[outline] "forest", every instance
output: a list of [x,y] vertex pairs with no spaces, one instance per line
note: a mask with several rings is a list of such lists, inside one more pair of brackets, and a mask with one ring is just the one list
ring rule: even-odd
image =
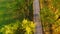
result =
[[[37,2],[35,2],[36,3],[36,5],[34,5],[34,2],[35,0],[0,0],[0,34],[41,34],[42,33],[42,34],[60,34],[60,0],[36,0]],[[40,30],[40,33],[37,32],[37,30],[42,29]],[[39,3],[39,7],[38,7],[37,2]],[[38,25],[35,24],[38,23],[39,24],[39,27],[38,27]],[[36,12],[39,12],[35,14],[35,10]],[[36,21],[39,21],[39,22],[36,22]],[[38,10],[38,8],[40,9]],[[36,21],[34,21],[35,19]],[[39,24],[40,22],[41,24]],[[38,28],[36,28],[37,26]],[[38,14],[38,13],[40,13]],[[36,7],[35,7],[36,6]],[[38,8],[37,7],[38,7]],[[36,10],[35,9],[36,9]],[[37,17],[36,17],[37,16]],[[34,18],[35,17],[35,18]],[[39,28],[40,27],[40,28]],[[41,32],[42,31],[42,32]]]

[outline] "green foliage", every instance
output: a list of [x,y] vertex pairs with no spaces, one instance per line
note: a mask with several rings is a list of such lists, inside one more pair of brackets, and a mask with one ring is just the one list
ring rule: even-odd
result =
[[[22,23],[22,21],[25,18],[25,16],[29,16],[27,15],[27,12],[29,15],[28,10],[30,5],[32,4],[32,0],[29,0],[29,2],[26,2],[26,0],[0,0],[0,34],[16,34],[20,32],[20,34],[24,33],[25,28],[26,29],[26,27],[24,28],[24,26],[22,26],[23,23]],[[29,29],[31,27],[31,29],[34,29],[35,28],[29,25],[26,25],[29,26]],[[30,24],[30,21],[27,20],[28,21],[27,23]],[[18,31],[18,28],[20,31]],[[32,24],[34,24],[32,23]],[[17,32],[15,33],[15,32]],[[28,0],[27,0],[28,1]],[[28,5],[28,6],[27,6]],[[23,28],[23,29],[22,28]]]
[[[41,7],[43,7],[40,12],[41,18],[42,23],[44,32],[45,34],[60,34],[59,31],[60,33],[59,27],[60,29],[60,3],[59,5],[60,1],[60,0],[46,0],[46,4],[44,3],[42,3],[43,6]],[[46,31],[50,31],[48,32],[46,33]],[[43,0],[43,1],[44,1],[45,0]]]
[[44,7],[45,8],[41,9],[40,13],[41,17],[41,20],[44,22],[53,23],[55,20],[55,16],[54,18],[55,14],[53,13],[54,12],[48,9],[50,8]]
[[17,30],[18,24],[21,22],[17,21],[14,23],[13,23],[6,25],[2,25],[5,26],[1,28],[0,31],[1,32],[4,34],[15,34],[13,33]]
[[[20,21],[16,21],[15,23],[7,24],[9,25],[4,25],[4,27],[0,28],[0,33],[7,34],[19,34],[17,33],[23,34],[21,33],[28,34],[33,34],[35,30],[35,24],[31,21],[24,19],[21,24]],[[25,32],[24,33],[24,31],[25,31]]]

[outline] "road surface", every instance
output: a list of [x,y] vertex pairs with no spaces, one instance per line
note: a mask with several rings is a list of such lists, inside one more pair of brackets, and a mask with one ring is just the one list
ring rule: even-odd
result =
[[40,9],[39,4],[39,0],[34,0],[33,3],[33,9],[34,13],[33,11],[34,17],[34,22],[36,23],[36,27],[35,32],[34,34],[42,34],[42,27],[40,19]]

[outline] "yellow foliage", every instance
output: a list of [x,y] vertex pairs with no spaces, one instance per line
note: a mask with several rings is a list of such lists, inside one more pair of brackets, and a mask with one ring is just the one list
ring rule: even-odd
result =
[[25,18],[22,22],[22,27],[26,30],[25,34],[31,34],[33,30],[34,33],[35,27],[35,23],[32,22],[34,21],[30,21],[26,19]]
[[35,28],[35,23],[31,22],[30,26],[34,28]]
[[27,20],[25,19],[21,22],[24,24],[28,23],[27,22]]
[[56,14],[55,16],[55,20],[56,19],[60,16]]
[[58,12],[58,9],[56,9],[55,14],[59,13]]
[[26,29],[26,30],[28,33],[31,32],[31,28],[27,26]]

